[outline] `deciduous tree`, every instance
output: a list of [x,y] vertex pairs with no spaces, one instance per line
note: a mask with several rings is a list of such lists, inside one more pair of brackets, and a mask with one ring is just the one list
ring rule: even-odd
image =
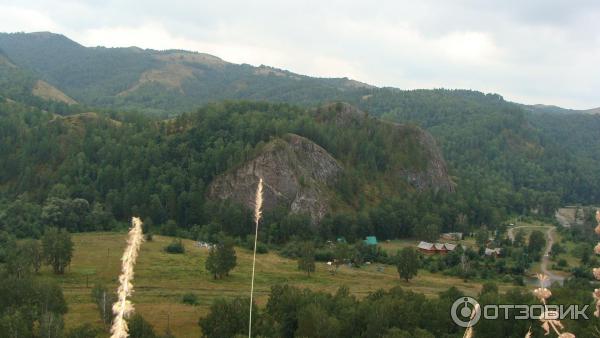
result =
[[306,272],[307,276],[310,276],[310,273],[315,271],[315,251],[314,244],[311,242],[307,241],[302,244],[301,254],[298,260],[298,269]]
[[70,233],[65,229],[59,229],[52,227],[46,229],[46,231],[42,239],[43,255],[46,263],[52,266],[54,273],[59,274],[63,274],[66,267],[70,264],[73,253],[73,244]]
[[396,265],[400,278],[404,278],[407,282],[415,276],[417,275],[419,266],[419,260],[417,252],[413,248],[409,247],[405,247],[397,253],[396,258]]

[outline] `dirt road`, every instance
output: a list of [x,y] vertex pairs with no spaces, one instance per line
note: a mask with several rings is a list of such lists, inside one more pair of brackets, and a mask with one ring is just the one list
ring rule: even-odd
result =
[[541,272],[549,277],[548,281],[546,286],[550,286],[552,283],[557,282],[562,285],[564,282],[565,277],[556,274],[548,270],[548,266],[550,259],[550,252],[553,244],[555,240],[554,234],[555,230],[555,227],[552,227],[547,230],[546,235],[547,238],[546,243],[546,247],[544,251],[544,254],[542,258],[541,267]]
[[550,286],[552,283],[557,282],[562,285],[564,281],[565,277],[556,274],[549,270],[548,267],[550,260],[550,256],[549,256],[552,246],[555,241],[555,227],[545,226],[517,226],[508,229],[507,234],[508,238],[512,241],[514,241],[514,230],[521,228],[542,228],[542,227],[546,229],[546,244],[541,261],[540,269],[542,273],[548,276],[548,279],[545,286]]

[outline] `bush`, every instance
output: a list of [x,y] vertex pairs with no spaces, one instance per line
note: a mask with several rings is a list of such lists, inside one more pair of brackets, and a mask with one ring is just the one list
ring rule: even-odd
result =
[[257,243],[257,247],[256,249],[258,254],[264,254],[268,253],[268,246],[265,244],[261,242],[259,242]]
[[177,239],[178,240],[175,240],[163,249],[168,253],[175,254],[181,254],[185,253],[185,248],[181,240]]
[[177,234],[178,227],[176,222],[172,220],[168,220],[166,224],[163,224],[160,228],[160,234],[166,236],[176,236]]
[[129,338],[153,338],[158,337],[154,331],[153,326],[149,323],[139,314],[135,313],[128,321],[129,331]]
[[287,243],[286,242],[285,246],[281,249],[280,254],[285,257],[294,259],[299,257],[301,253],[301,249],[300,242],[296,241],[291,241]]
[[191,293],[187,293],[183,295],[182,299],[182,303],[190,305],[198,305],[198,298],[195,294]]
[[[259,241],[260,242],[257,242],[256,252],[259,254],[265,254],[269,252],[268,247],[266,244]],[[253,251],[254,249],[254,241],[252,237],[248,236],[246,239],[245,244],[244,246],[249,250]]]
[[102,331],[100,328],[93,327],[92,325],[88,323],[89,324],[83,324],[76,327],[72,329],[67,333],[66,337],[69,338],[89,338],[96,337],[100,335]]
[[517,286],[524,286],[525,284],[525,282],[523,276],[514,276],[513,279],[513,284]]
[[153,241],[153,234],[151,233],[146,233],[144,236],[146,241],[149,242]]
[[329,248],[320,248],[322,249],[317,249],[315,252],[315,260],[321,262],[326,262],[333,261],[334,257],[333,251]]

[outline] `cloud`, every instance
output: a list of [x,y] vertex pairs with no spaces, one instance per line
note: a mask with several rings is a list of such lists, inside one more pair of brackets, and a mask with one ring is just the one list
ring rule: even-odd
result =
[[22,31],[29,32],[34,31],[57,30],[61,27],[49,17],[41,12],[36,10],[9,5],[4,5],[0,3],[0,31],[7,32]]
[[381,86],[395,86],[401,88],[467,88],[503,94],[507,99],[529,103],[557,104],[577,108],[600,106],[600,68],[596,65],[600,56],[600,32],[596,27],[600,17],[600,4],[595,1],[581,1],[576,7],[569,1],[547,0],[491,2],[487,1],[463,0],[448,2],[426,0],[417,2],[384,0],[376,2],[332,0],[327,2],[312,0],[294,1],[259,0],[255,1],[227,0],[212,2],[173,0],[169,2],[150,0],[144,2],[111,0],[63,1],[32,0],[6,3],[0,0],[0,29],[6,31],[48,30],[62,33],[85,45],[130,46],[159,49],[176,48],[206,52],[236,63],[264,64],[314,76],[344,76]]

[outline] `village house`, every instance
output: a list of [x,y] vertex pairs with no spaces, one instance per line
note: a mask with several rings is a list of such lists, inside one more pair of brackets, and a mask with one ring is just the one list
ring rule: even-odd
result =
[[464,235],[460,232],[450,232],[448,233],[444,233],[440,236],[444,239],[447,240],[456,240],[454,241],[462,240],[463,236]]
[[448,243],[431,243],[422,241],[417,245],[417,249],[421,252],[425,253],[426,254],[445,254],[449,252],[454,251],[456,247],[456,244]]
[[485,255],[488,256],[492,257],[496,257],[500,256],[501,252],[501,248],[495,248],[493,249],[489,248],[485,248]]
[[374,236],[367,236],[363,242],[367,245],[372,246],[376,246],[378,243],[377,238]]

